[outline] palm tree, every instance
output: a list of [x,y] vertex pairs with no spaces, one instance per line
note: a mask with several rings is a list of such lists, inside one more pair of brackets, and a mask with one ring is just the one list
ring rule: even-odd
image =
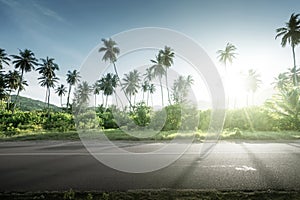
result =
[[[30,50],[26,49],[23,51],[19,50],[19,55],[12,55],[13,60],[14,59],[12,63],[15,65],[15,68],[20,70],[21,72],[21,78],[19,83],[22,84],[23,83],[23,79],[24,73],[29,72],[35,68],[38,64],[38,60],[36,59],[34,53]],[[14,112],[18,99],[18,97],[22,87],[22,85],[18,86],[18,90],[14,105],[13,109],[13,113]]]
[[5,77],[5,74],[2,73],[4,72],[0,70],[0,99],[1,101],[5,99],[7,96],[7,85]]
[[0,70],[3,69],[3,64],[9,65],[9,63],[7,63],[11,60],[10,59],[5,52],[5,50],[0,48]]
[[70,100],[70,95],[73,84],[74,85],[79,82],[80,82],[80,80],[81,76],[80,76],[78,71],[76,70],[70,71],[70,69],[67,73],[67,78],[66,80],[69,85],[68,93],[67,102],[67,108],[69,108],[70,103],[69,98]]
[[170,68],[173,63],[173,61],[174,55],[175,55],[173,51],[170,47],[166,46],[165,46],[164,50],[160,50],[159,53],[160,54],[161,54],[162,63],[165,68],[165,74],[166,84],[168,99],[170,105],[171,103],[169,92],[168,83],[168,78],[167,74],[168,68]]
[[62,85],[58,86],[55,92],[57,93],[60,98],[60,103],[62,108],[63,107],[62,100],[62,96],[64,96],[67,91],[65,86],[63,85],[65,84],[60,84]]
[[[262,82],[260,78],[260,76],[255,70],[251,69],[247,71],[249,72],[248,73],[246,77],[246,89],[247,91],[252,93],[252,104],[254,104],[254,95],[257,90],[260,86]],[[247,98],[247,106],[248,104],[248,96]]]
[[129,95],[130,102],[132,97],[132,96],[137,94],[140,87],[140,81],[141,81],[140,77],[140,73],[136,70],[132,71],[130,71],[129,74],[125,74],[125,78],[123,78],[124,83],[122,84],[122,88],[125,89],[125,93]]
[[162,106],[164,106],[163,93],[162,80],[162,76],[165,75],[166,71],[163,65],[163,61],[160,53],[156,56],[156,60],[151,60],[152,64],[153,63],[155,64],[150,68],[154,76],[154,77],[158,77],[160,85],[161,90]]
[[148,81],[144,81],[142,85],[141,84],[141,89],[143,93],[143,102],[144,100],[144,95],[147,91],[148,93],[149,83]]
[[227,44],[224,50],[218,50],[217,52],[219,60],[219,61],[225,65],[225,71],[228,69],[226,69],[227,67],[227,62],[232,63],[233,59],[235,58],[236,54],[235,52],[237,48],[232,44],[231,43],[227,43]]
[[41,87],[46,87],[46,92],[45,101],[47,101],[48,108],[49,110],[50,100],[50,88],[54,88],[55,86],[55,85],[59,79],[56,77],[55,70],[59,70],[58,64],[54,63],[54,58],[45,57],[47,58],[45,59],[41,59],[42,62],[41,67],[37,68],[37,70],[41,75],[42,76],[37,79],[40,80]]
[[78,85],[77,90],[75,91],[75,95],[74,95],[75,97],[74,102],[77,104],[75,105],[82,106],[87,106],[89,100],[89,96],[92,90],[92,89],[89,85],[87,81],[83,81],[82,83]]
[[15,70],[13,71],[9,70],[9,72],[5,75],[7,84],[9,91],[9,95],[8,104],[7,108],[10,109],[11,97],[11,92],[17,90],[19,86],[19,83],[21,79],[21,76],[19,72]]
[[173,99],[175,103],[183,103],[188,94],[188,89],[190,88],[194,81],[191,75],[186,76],[188,77],[180,76],[174,81],[172,89],[173,91]]
[[156,90],[156,89],[154,84],[150,84],[148,88],[147,104],[148,106],[149,92],[151,94],[151,98],[152,106],[153,108],[153,94]]
[[102,89],[103,93],[106,97],[105,107],[107,108],[108,96],[112,95],[113,94],[116,87],[117,87],[118,77],[116,74],[108,73],[106,75],[102,77],[99,81],[99,86],[101,91]]
[[[116,63],[117,59],[117,55],[120,53],[120,49],[116,46],[117,44],[115,41],[110,38],[111,39],[105,40],[107,39],[102,39],[102,40],[104,47],[102,47],[97,51],[102,52],[104,52],[104,54],[102,58],[103,61],[108,61],[113,64],[114,70],[117,77],[118,82],[119,80],[119,85],[122,86],[122,84],[117,70]],[[124,92],[125,96],[129,103],[131,108],[131,103],[129,98],[128,97],[126,93],[121,86],[122,91]]]
[[95,109],[97,105],[97,95],[99,95],[101,90],[100,88],[99,81],[96,81],[92,86],[93,93],[95,98]]
[[298,85],[297,77],[296,72],[296,65],[295,50],[295,46],[299,44],[300,40],[300,22],[299,18],[300,14],[296,14],[296,15],[293,13],[290,18],[285,27],[283,27],[276,29],[277,34],[275,38],[276,39],[282,35],[281,46],[284,47],[286,46],[287,42],[291,45],[292,49],[294,68],[295,73],[294,74],[294,78],[293,80],[294,86]]

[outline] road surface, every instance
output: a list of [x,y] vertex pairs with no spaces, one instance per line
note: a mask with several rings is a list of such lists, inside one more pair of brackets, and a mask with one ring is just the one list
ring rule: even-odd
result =
[[[280,190],[299,190],[300,186],[300,141],[275,142],[244,142],[240,141],[226,142],[219,142],[208,156],[203,159],[199,159],[199,149],[203,143],[194,143],[182,157],[169,166],[157,171],[146,173],[136,174],[121,172],[110,168],[102,164],[87,152],[80,141],[41,141],[19,142],[6,142],[0,143],[0,191],[59,191],[71,189],[85,191],[98,190],[105,191],[139,189],[158,189],[162,188],[185,189],[206,189],[229,190],[265,190],[269,189]],[[140,152],[157,148],[163,143],[127,142],[117,142],[120,147],[129,151]]]

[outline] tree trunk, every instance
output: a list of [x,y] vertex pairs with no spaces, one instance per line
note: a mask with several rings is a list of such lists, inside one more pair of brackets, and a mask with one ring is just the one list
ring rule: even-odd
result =
[[164,106],[163,93],[163,89],[161,81],[161,77],[159,77],[159,79],[161,90],[162,106],[163,108]]
[[105,108],[107,109],[108,96],[107,94],[106,97]]
[[168,81],[167,69],[166,67],[165,80],[166,78],[166,83],[167,93],[169,105],[171,105],[170,95],[169,94]]
[[96,104],[97,100],[96,95],[95,93],[95,109],[97,104],[97,102]]
[[63,108],[62,99],[62,94],[60,97],[61,108]]
[[14,113],[18,99],[20,91],[23,78],[24,72],[24,70],[22,69],[20,81],[17,94],[14,104],[12,112],[13,115]]
[[147,105],[148,107],[149,95],[149,89],[147,92]]
[[294,65],[294,76],[293,80],[294,86],[298,86],[298,83],[296,71],[296,60],[295,55],[294,44],[292,44],[293,59]]
[[128,101],[130,105],[131,108],[132,106],[131,102],[123,88],[122,85],[121,81],[119,77],[115,63],[116,62],[113,62],[114,70],[118,78],[118,81],[120,85],[121,89],[125,95],[125,96]]
[[48,102],[47,100],[48,106],[48,110],[49,112],[50,99],[50,88],[48,88]]
[[67,110],[69,107],[69,101],[71,90],[71,85],[70,83],[69,88],[67,100]]

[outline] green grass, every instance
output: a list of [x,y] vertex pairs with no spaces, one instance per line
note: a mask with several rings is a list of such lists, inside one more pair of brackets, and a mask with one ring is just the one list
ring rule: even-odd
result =
[[[170,140],[176,138],[182,139],[186,139],[195,138],[195,141],[204,141],[207,134],[199,131],[197,132],[183,132],[179,133],[176,131],[164,131],[157,133],[146,131],[135,131],[129,132],[130,134],[118,129],[111,129],[103,131],[109,140],[128,140],[132,141],[151,140],[159,141],[164,140]],[[292,131],[282,131],[278,132],[264,131],[242,131],[236,130],[234,131],[225,131],[220,135],[219,139],[222,140],[289,140],[300,139],[300,132]],[[25,132],[10,136],[6,136],[2,133],[0,133],[0,141],[15,141],[38,140],[80,140],[79,136],[77,131],[60,132],[58,131],[42,131],[38,132]]]

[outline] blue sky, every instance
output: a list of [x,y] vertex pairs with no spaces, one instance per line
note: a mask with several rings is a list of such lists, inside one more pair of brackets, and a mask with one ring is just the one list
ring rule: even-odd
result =
[[[27,48],[32,50],[38,58],[49,56],[54,58],[60,67],[59,75],[63,77],[69,69],[79,69],[81,64],[90,51],[101,42],[101,38],[107,38],[115,34],[132,28],[149,27],[160,27],[173,29],[183,33],[192,38],[202,46],[215,63],[219,65],[216,59],[216,50],[224,48],[227,42],[235,44],[238,49],[238,56],[232,67],[241,71],[253,68],[257,70],[268,85],[279,72],[292,65],[291,48],[281,48],[279,40],[275,40],[275,29],[283,26],[293,12],[300,13],[300,2],[296,0],[282,1],[266,0],[244,1],[246,0],[227,1],[221,0],[217,1],[197,0],[178,1],[174,0],[156,0],[108,1],[90,0],[86,1],[80,0],[0,0],[0,22],[1,26],[0,37],[0,47],[5,49],[8,54],[16,54],[21,49]],[[37,92],[31,93],[35,98],[43,99],[43,95]],[[300,52],[296,47],[296,58],[300,61]]]

